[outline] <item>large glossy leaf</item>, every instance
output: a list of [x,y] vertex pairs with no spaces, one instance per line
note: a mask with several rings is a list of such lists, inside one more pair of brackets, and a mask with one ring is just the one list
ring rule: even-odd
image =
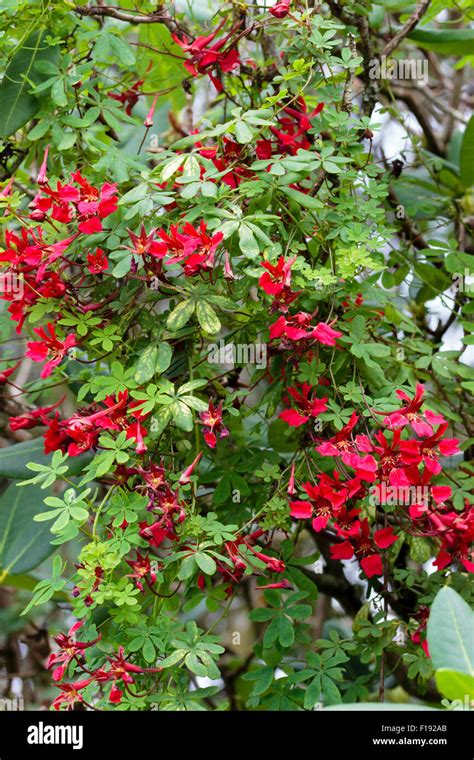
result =
[[51,535],[48,524],[39,524],[33,520],[34,516],[45,510],[43,500],[46,493],[37,488],[19,488],[13,483],[4,493],[0,499],[0,582],[7,576],[25,573],[41,564],[56,548],[50,544]]
[[474,700],[474,677],[460,672],[444,669],[439,669],[435,674],[438,690],[446,697],[450,700],[460,699],[469,701]]
[[401,704],[385,702],[371,703],[362,703],[339,704],[330,706],[323,708],[323,711],[395,711],[407,711],[412,712],[413,710],[420,711],[434,711],[434,708],[427,707],[423,705],[409,704]]
[[[32,477],[33,472],[26,467],[27,463],[33,461],[40,464],[49,465],[53,455],[45,455],[43,441],[42,437],[0,449],[0,477],[4,477],[14,479],[26,479]],[[86,453],[77,457],[70,457],[67,462],[68,466],[68,475],[76,475],[81,472],[83,468],[91,459],[93,455],[90,453]]]
[[428,622],[427,631],[428,644],[431,658],[435,669],[446,669],[463,673],[474,676],[474,613],[460,595],[448,587],[444,587],[438,593],[433,602]]
[[416,43],[419,47],[437,52],[441,54],[460,56],[471,54],[474,46],[474,29],[445,29],[441,30],[422,28],[416,28],[407,37]]
[[35,65],[40,61],[48,61],[56,64],[59,60],[59,50],[57,46],[48,46],[45,41],[49,31],[43,29],[34,32],[28,36],[11,60],[5,72],[0,88],[0,137],[8,137],[30,120],[40,108],[40,100],[30,92],[32,88],[31,83],[37,84],[48,77],[36,69]]
[[462,139],[460,155],[460,169],[462,182],[466,188],[474,185],[474,116],[471,116]]

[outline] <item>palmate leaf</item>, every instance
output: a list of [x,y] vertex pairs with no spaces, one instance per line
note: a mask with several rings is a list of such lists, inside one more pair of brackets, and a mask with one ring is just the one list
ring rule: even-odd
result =
[[59,60],[59,47],[48,45],[45,41],[49,33],[45,28],[34,32],[24,41],[11,60],[5,72],[0,88],[0,101],[2,105],[0,113],[0,137],[5,138],[12,134],[32,118],[41,106],[40,100],[31,93],[31,82],[37,84],[46,79],[47,75],[41,73],[35,68],[35,64],[40,61],[48,61],[56,64]]

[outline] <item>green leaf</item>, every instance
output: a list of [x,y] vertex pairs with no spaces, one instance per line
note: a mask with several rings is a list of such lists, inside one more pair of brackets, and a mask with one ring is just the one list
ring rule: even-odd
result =
[[458,593],[451,588],[445,586],[437,594],[433,602],[428,622],[427,631],[428,645],[434,669],[446,669],[463,673],[474,676],[474,613]]
[[123,67],[133,66],[135,62],[135,55],[129,44],[128,44],[117,35],[112,34],[108,36],[108,40],[118,63]]
[[240,120],[235,123],[235,132],[237,141],[242,144],[250,143],[253,139],[253,132],[244,121]]
[[54,83],[51,89],[51,98],[53,102],[57,105],[61,107],[66,106],[68,101],[67,96],[65,90],[64,80],[62,78],[58,78]]
[[184,559],[182,563],[177,577],[181,580],[186,580],[190,578],[194,573],[196,568],[195,557],[197,555],[190,555]]
[[308,209],[321,209],[323,206],[322,202],[318,199],[308,194],[306,194],[295,189],[287,187],[283,187],[285,188],[281,188],[282,192],[289,198],[297,203],[298,205]]
[[279,641],[282,647],[289,648],[294,642],[294,638],[295,636],[293,624],[289,618],[283,615],[279,619]]
[[424,705],[419,705],[411,703],[404,704],[400,704],[389,702],[378,702],[374,703],[362,702],[357,703],[349,703],[333,705],[323,708],[323,711],[390,711],[394,710],[407,711],[417,710],[424,711],[433,711],[440,712],[435,708],[431,708]]
[[48,524],[40,525],[34,521],[34,516],[44,511],[43,497],[45,493],[36,488],[18,488],[12,483],[0,498],[0,578],[4,579],[8,575],[22,574],[38,566],[53,552],[54,548],[50,543],[50,531]]
[[458,699],[463,701],[465,700],[470,701],[474,700],[474,676],[459,672],[443,668],[436,671],[435,676],[436,682],[438,689],[444,696],[450,700]]
[[309,709],[313,708],[316,703],[320,700],[321,692],[321,680],[319,676],[316,676],[308,686],[305,692],[304,703],[305,709]]
[[5,138],[12,134],[32,118],[40,108],[41,102],[30,91],[32,87],[31,82],[38,84],[48,77],[35,69],[35,64],[40,61],[59,62],[59,50],[57,46],[46,45],[45,40],[49,33],[45,28],[29,35],[16,52],[5,71],[4,77],[0,85],[0,101],[2,105],[0,115],[0,137]]
[[154,376],[158,355],[158,348],[154,344],[146,348],[141,354],[137,363],[134,378],[137,383],[142,384],[149,381]]
[[408,34],[408,39],[412,40],[417,43],[418,47],[434,51],[442,54],[459,56],[468,55],[472,53],[474,42],[474,29],[447,29],[439,30],[424,28],[417,28]]
[[213,575],[216,571],[217,567],[215,562],[213,558],[207,554],[201,552],[197,552],[194,556],[197,565],[205,574],[209,575]]
[[172,359],[173,351],[171,345],[165,342],[160,342],[157,347],[157,357],[155,369],[155,373],[162,373],[166,371],[169,367]]
[[207,301],[202,300],[198,302],[196,311],[198,320],[204,331],[211,334],[217,333],[221,328],[221,323],[214,310]]
[[186,404],[179,400],[172,403],[168,408],[170,410],[174,423],[182,430],[189,433],[193,428],[193,419],[192,412]]
[[[0,477],[4,477],[14,479],[26,479],[31,477],[31,471],[27,468],[27,464],[33,460],[36,464],[50,465],[52,460],[52,454],[44,455],[44,442],[42,438],[38,438],[1,449],[0,450]],[[77,457],[70,457],[67,463],[68,467],[68,475],[77,475],[93,457],[92,453],[88,452]]]
[[460,155],[460,165],[461,179],[465,187],[469,187],[474,185],[474,116],[471,116],[462,139]]
[[254,258],[260,254],[260,248],[252,230],[247,224],[242,223],[238,229],[240,250],[249,258]]
[[149,663],[153,663],[156,658],[156,654],[154,646],[151,640],[148,637],[145,641],[142,652],[144,659]]
[[194,312],[195,306],[195,302],[189,299],[188,299],[178,304],[169,315],[167,321],[167,327],[169,330],[176,331],[185,326]]
[[275,615],[275,611],[269,608],[254,608],[250,613],[248,617],[253,622],[265,622],[271,619]]

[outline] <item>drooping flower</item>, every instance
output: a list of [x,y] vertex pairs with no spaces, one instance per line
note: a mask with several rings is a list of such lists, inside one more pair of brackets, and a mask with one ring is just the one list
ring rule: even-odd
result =
[[295,402],[297,409],[287,409],[279,414],[279,418],[283,420],[289,425],[293,427],[298,427],[306,423],[312,418],[317,417],[327,409],[327,397],[321,398],[317,398],[314,394],[310,395],[313,387],[306,383],[302,383],[300,392],[297,388],[287,388],[289,394]]
[[230,72],[239,65],[240,61],[238,50],[232,47],[231,37],[238,25],[225,36],[214,42],[216,37],[227,20],[225,18],[210,35],[197,37],[193,40],[173,34],[173,40],[191,57],[184,62],[184,66],[193,77],[201,73],[207,73],[218,91],[222,90],[222,84],[219,77],[212,73],[214,68],[219,72]]
[[94,679],[92,678],[88,678],[71,683],[60,683],[56,684],[57,688],[62,692],[51,702],[52,709],[59,710],[61,706],[65,705],[68,710],[73,708],[76,702],[84,702],[84,697],[80,692],[92,683]]
[[105,252],[100,248],[96,248],[95,252],[91,252],[87,254],[88,267],[88,271],[92,274],[99,274],[104,271],[108,269],[108,261]]
[[217,436],[223,438],[229,435],[229,432],[223,424],[222,415],[223,402],[221,401],[216,408],[211,400],[209,404],[208,410],[200,413],[200,420],[203,425],[204,439],[209,447],[212,449],[216,448]]
[[54,324],[48,322],[47,327],[49,335],[43,327],[34,328],[34,331],[41,341],[28,342],[26,355],[36,362],[42,362],[48,359],[40,375],[42,379],[48,377],[56,366],[60,364],[63,359],[66,355],[69,349],[77,345],[75,334],[70,334],[63,341],[57,337]]
[[54,641],[56,642],[60,649],[59,653],[54,652],[50,654],[46,664],[47,669],[55,668],[52,675],[53,681],[61,681],[68,666],[73,660],[82,660],[84,651],[88,648],[96,644],[100,639],[100,635],[91,641],[87,642],[78,641],[75,634],[84,626],[83,621],[77,621],[69,630],[67,634],[61,633],[54,637]]
[[412,400],[403,390],[397,390],[396,395],[407,403],[396,411],[389,413],[375,412],[378,414],[385,414],[383,422],[388,427],[394,429],[399,429],[411,424],[415,432],[420,436],[431,436],[433,433],[433,425],[445,424],[445,418],[427,409],[423,414],[419,413],[424,402],[424,385],[417,383],[415,394]]
[[341,337],[342,333],[334,329],[329,325],[325,323],[319,323],[315,326],[311,325],[313,315],[304,312],[300,312],[292,316],[288,317],[281,315],[276,322],[270,326],[270,339],[285,337],[290,341],[311,340],[315,340],[323,345],[330,346],[335,346],[337,338]]
[[381,575],[383,571],[382,556],[377,552],[377,548],[384,550],[388,548],[399,538],[394,533],[391,527],[385,528],[375,531],[372,538],[370,531],[370,527],[367,518],[359,522],[357,534],[351,536],[346,540],[330,547],[331,555],[333,559],[350,559],[354,556],[357,558],[364,572],[368,578]]
[[155,109],[158,97],[159,96],[155,95],[151,106],[144,121],[144,126],[148,129],[152,127],[154,122],[153,121]]
[[140,89],[144,83],[144,79],[141,79],[136,81],[133,85],[121,93],[108,92],[108,96],[113,99],[125,105],[125,112],[129,117],[132,113],[133,108],[139,100],[140,93]]
[[30,429],[35,427],[39,424],[48,424],[48,419],[47,415],[52,411],[57,408],[63,403],[65,396],[63,396],[59,401],[52,405],[45,407],[41,407],[21,415],[9,418],[9,426],[12,431],[23,429]]
[[124,684],[129,685],[135,682],[134,676],[141,674],[162,672],[163,667],[147,668],[143,668],[129,662],[125,657],[125,651],[123,646],[120,646],[116,654],[107,657],[107,665],[103,668],[98,669],[95,673],[95,679],[100,683],[112,682],[112,688],[109,697],[109,701],[116,704],[120,703],[124,692],[119,688],[119,684]]
[[133,572],[127,575],[127,577],[133,578],[138,589],[143,592],[144,591],[143,580],[145,580],[148,585],[156,583],[156,573],[151,564],[150,558],[148,554],[146,556],[142,555],[138,549],[136,551],[136,556],[135,560],[127,559],[126,560]]
[[325,529],[330,519],[334,518],[340,508],[348,498],[348,490],[337,481],[324,474],[319,477],[319,483],[315,485],[309,482],[302,484],[303,488],[309,497],[309,501],[290,501],[290,512],[291,516],[300,519],[312,518],[312,523],[313,529],[317,532]]
[[291,0],[280,0],[270,8],[269,11],[273,16],[279,19],[283,18],[287,16],[290,10]]

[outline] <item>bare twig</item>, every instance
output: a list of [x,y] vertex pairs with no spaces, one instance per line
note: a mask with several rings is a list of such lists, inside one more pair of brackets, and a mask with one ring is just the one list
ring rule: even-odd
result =
[[125,9],[99,5],[89,6],[85,6],[77,5],[74,9],[77,14],[83,16],[89,16],[97,18],[110,17],[132,24],[149,24],[160,23],[166,26],[172,32],[181,31],[185,31],[184,27],[178,23],[175,19],[163,10],[154,11],[148,14],[131,13]]
[[392,39],[386,44],[381,53],[382,56],[388,56],[398,47],[401,42],[417,25],[427,10],[432,0],[420,0],[415,10],[406,23]]

